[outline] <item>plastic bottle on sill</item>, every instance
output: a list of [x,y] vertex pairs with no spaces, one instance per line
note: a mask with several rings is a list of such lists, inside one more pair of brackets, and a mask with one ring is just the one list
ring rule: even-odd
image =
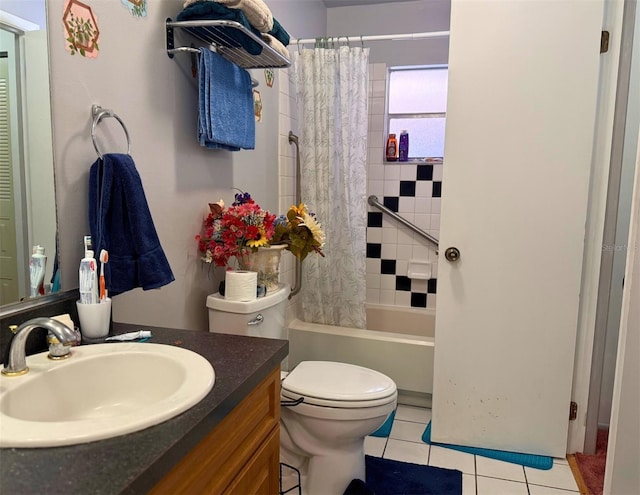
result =
[[398,160],[402,162],[408,161],[409,141],[409,136],[407,130],[402,130],[400,136],[399,140],[398,153]]
[[386,149],[386,161],[397,161],[397,156],[398,144],[396,136],[394,133],[390,133],[387,140]]

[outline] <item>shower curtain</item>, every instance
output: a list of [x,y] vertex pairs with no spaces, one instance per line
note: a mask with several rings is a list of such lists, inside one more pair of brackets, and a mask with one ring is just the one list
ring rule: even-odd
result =
[[366,172],[368,121],[368,48],[341,46],[337,48],[318,48],[295,51],[293,55],[293,76],[300,124],[301,200],[314,212],[326,235],[324,257],[309,255],[302,264],[301,310],[304,321],[364,329],[366,325],[365,301],[366,297],[366,222],[367,217],[366,188]]

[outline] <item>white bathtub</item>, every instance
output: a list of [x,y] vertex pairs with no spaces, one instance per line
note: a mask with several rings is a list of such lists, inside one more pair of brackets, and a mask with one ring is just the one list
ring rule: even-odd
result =
[[367,330],[317,324],[294,320],[288,325],[290,350],[288,362],[289,370],[304,360],[325,360],[346,362],[377,370],[391,377],[396,383],[406,403],[416,402],[422,405],[424,400],[429,401],[433,390],[433,363],[435,344],[434,338],[435,326],[435,310],[404,308],[382,305],[367,305]]

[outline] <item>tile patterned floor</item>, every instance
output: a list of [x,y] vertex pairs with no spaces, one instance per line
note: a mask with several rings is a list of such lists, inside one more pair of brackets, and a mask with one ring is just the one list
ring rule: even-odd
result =
[[463,495],[557,495],[580,494],[569,465],[566,459],[555,459],[552,470],[539,470],[457,451],[424,443],[421,439],[422,434],[431,417],[431,409],[399,405],[389,438],[367,437],[365,441],[366,454],[400,461],[459,470],[463,472]]

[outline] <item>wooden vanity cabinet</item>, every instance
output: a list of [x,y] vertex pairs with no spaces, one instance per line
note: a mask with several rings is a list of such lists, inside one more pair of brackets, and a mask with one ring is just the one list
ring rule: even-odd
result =
[[264,380],[209,433],[199,444],[165,475],[163,479],[149,492],[153,494],[198,494],[228,494],[247,495],[254,494],[277,495],[279,491],[279,461],[280,371],[279,366]]

